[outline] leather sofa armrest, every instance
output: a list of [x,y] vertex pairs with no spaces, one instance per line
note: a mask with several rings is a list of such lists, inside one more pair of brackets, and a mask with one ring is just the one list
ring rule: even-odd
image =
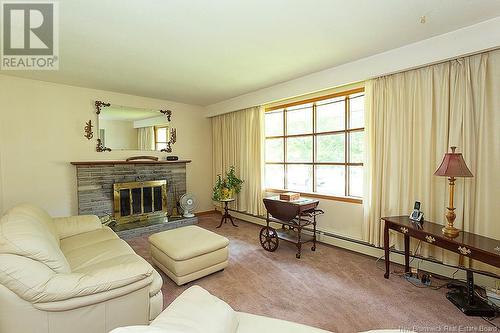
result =
[[81,216],[59,217],[53,218],[60,239],[62,239],[79,234],[96,230],[102,228],[102,224],[98,217],[94,215],[79,215]]
[[67,311],[72,310],[86,306],[100,303],[126,295],[133,293],[142,289],[143,294],[147,296],[150,283],[152,279],[149,277],[133,283],[117,288],[103,292],[76,297],[58,301],[54,301],[43,303],[34,303],[32,304],[34,308],[44,311],[54,312]]
[[26,301],[32,303],[34,307],[43,308],[48,311],[62,311],[81,306],[85,303],[92,302],[96,303],[123,295],[148,286],[147,292],[149,297],[149,287],[153,280],[153,267],[143,259],[135,254],[121,256],[114,259],[105,266],[101,265],[82,272],[62,273],[56,273],[45,265],[24,257],[5,254],[0,254],[0,283],[8,288]]

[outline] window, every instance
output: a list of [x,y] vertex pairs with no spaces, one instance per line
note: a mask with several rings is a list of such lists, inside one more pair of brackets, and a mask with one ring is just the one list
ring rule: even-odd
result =
[[155,144],[156,150],[166,149],[167,147],[167,140],[168,142],[167,133],[168,127],[155,127]]
[[265,183],[268,190],[290,190],[309,194],[314,193],[331,197],[352,198],[359,200],[363,194],[364,125],[364,92],[362,88],[341,93],[266,109],[265,120]]

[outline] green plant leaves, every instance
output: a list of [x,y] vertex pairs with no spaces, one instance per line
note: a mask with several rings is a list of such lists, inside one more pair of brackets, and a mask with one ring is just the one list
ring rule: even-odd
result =
[[214,187],[213,186],[212,200],[216,201],[220,201],[222,199],[226,199],[227,193],[232,193],[237,194],[241,191],[242,185],[245,182],[236,176],[235,167],[231,166],[229,170],[225,174],[225,178],[222,178],[220,174],[217,177]]

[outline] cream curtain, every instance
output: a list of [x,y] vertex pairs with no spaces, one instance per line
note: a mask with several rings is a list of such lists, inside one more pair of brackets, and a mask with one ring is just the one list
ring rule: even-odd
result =
[[143,128],[138,128],[138,149],[141,150],[155,150],[155,134],[154,127],[141,127]]
[[262,201],[263,195],[263,167],[264,113],[261,107],[255,107],[218,116],[212,117],[213,151],[213,180],[215,181],[217,174],[224,174],[231,166],[235,166],[237,176],[244,180],[242,190],[238,196],[236,201],[232,208],[244,212],[255,215],[261,215],[265,212]]
[[[494,51],[371,80],[366,83],[366,151],[364,216],[363,235],[365,240],[377,246],[382,244],[382,225],[379,218],[383,216],[409,214],[415,200],[421,201],[426,218],[444,224],[448,195],[447,179],[433,175],[444,154],[450,146],[457,146],[473,174],[473,178],[457,180],[456,195],[456,228],[500,239],[500,227],[493,215],[500,202],[500,175],[498,171],[500,167],[500,50]],[[455,264],[458,256],[424,246],[422,254],[431,256]],[[400,239],[394,239],[396,246],[400,246]]]

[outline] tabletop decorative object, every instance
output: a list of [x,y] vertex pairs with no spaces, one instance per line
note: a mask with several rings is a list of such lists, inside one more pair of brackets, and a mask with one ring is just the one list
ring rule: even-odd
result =
[[237,194],[241,191],[241,188],[244,181],[240,179],[236,176],[235,167],[231,165],[230,170],[226,172],[224,179],[220,174],[217,177],[214,187],[213,186],[212,200],[219,201],[231,199]]
[[456,177],[473,177],[465,162],[461,153],[456,153],[455,151],[457,147],[451,146],[452,153],[446,153],[441,164],[434,174],[437,176],[444,176],[448,177],[449,185],[449,207],[447,207],[447,215],[446,213],[447,225],[442,230],[443,234],[448,237],[453,238],[459,235],[460,230],[453,226],[456,217],[454,203],[454,190]]
[[231,165],[230,170],[226,172],[224,179],[220,174],[217,177],[215,184],[213,188],[212,199],[214,201],[220,202],[223,206],[223,213],[221,221],[217,228],[221,227],[224,221],[229,220],[233,226],[237,227],[229,213],[229,203],[234,202],[235,200],[234,196],[240,192],[244,181],[240,179],[236,176],[235,167]]

